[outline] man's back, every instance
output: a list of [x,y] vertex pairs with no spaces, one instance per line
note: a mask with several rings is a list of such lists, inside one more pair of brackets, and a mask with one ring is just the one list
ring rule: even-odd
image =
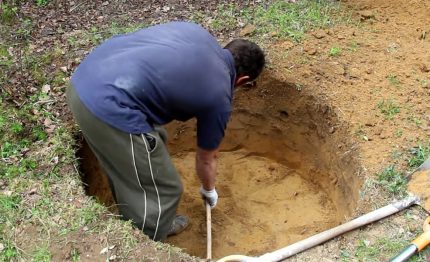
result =
[[232,87],[235,75],[233,58],[230,52],[220,47],[216,40],[206,30],[195,24],[179,22],[175,22],[144,29],[130,34],[113,37],[94,50],[81,64],[72,77],[72,81],[82,101],[92,113],[105,122],[123,131],[131,133],[141,133],[151,131],[154,124],[164,124],[174,119],[184,120],[204,114],[227,113],[231,111]]

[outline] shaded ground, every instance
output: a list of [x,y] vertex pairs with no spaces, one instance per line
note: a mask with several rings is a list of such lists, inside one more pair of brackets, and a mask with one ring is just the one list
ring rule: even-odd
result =
[[[1,134],[7,138],[12,133],[31,139],[18,149],[6,143],[2,143],[2,175],[1,180],[2,232],[8,232],[8,239],[0,235],[0,258],[17,258],[9,254],[18,254],[28,260],[44,261],[83,260],[89,261],[114,260],[188,261],[194,259],[170,246],[149,241],[146,237],[124,225],[85,196],[75,171],[73,153],[75,149],[68,128],[74,128],[69,114],[64,114],[64,83],[79,61],[92,47],[109,34],[130,30],[129,24],[149,24],[172,19],[191,18],[213,28],[217,28],[211,19],[220,14],[219,1],[177,1],[173,2],[149,1],[113,1],[59,2],[37,7],[33,2],[23,3],[18,13],[20,19],[10,27],[1,26],[2,103],[8,104],[0,124],[13,130]],[[350,137],[354,142],[340,147],[333,141],[331,151],[338,150],[325,163],[342,163],[344,155],[358,156],[362,167],[359,174],[349,174],[365,178],[364,185],[357,189],[360,202],[351,215],[359,215],[403,196],[406,185],[403,175],[411,170],[418,153],[428,150],[430,120],[428,99],[430,95],[430,19],[427,14],[430,7],[429,1],[375,1],[342,1],[344,6],[354,11],[355,24],[346,24],[311,32],[300,42],[275,40],[277,32],[261,33],[256,28],[255,39],[263,39],[271,63],[265,74],[296,89],[297,95],[311,97],[337,120],[319,123],[315,128],[323,127],[322,136]],[[415,207],[380,222],[345,235],[293,258],[298,261],[375,261],[387,260],[419,233],[426,214],[420,208]],[[238,92],[235,99],[239,109],[249,97],[265,99],[281,92],[258,84],[256,89],[246,92]],[[222,24],[226,29],[213,30],[223,41],[240,32],[229,26],[246,20]],[[293,118],[303,117],[290,108],[291,104],[285,102],[286,111]],[[430,261],[429,249],[415,260]],[[6,122],[22,119],[22,130]],[[28,110],[32,117],[26,117],[14,110]],[[28,181],[32,184],[16,184],[16,178]],[[15,166],[24,166],[25,170],[11,170]],[[317,110],[310,106],[309,115]],[[228,14],[218,16],[226,21]],[[24,16],[30,18],[32,22],[25,22]],[[228,132],[235,132],[233,125]]]

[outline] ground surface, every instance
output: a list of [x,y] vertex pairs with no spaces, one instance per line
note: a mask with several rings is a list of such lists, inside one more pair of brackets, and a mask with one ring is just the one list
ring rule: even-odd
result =
[[[258,27],[242,33],[264,45],[270,64],[255,89],[237,91],[234,116],[221,155],[220,182],[253,186],[259,181],[285,177],[278,185],[295,186],[301,190],[296,196],[286,189],[286,198],[298,198],[295,203],[274,201],[270,208],[279,209],[276,204],[287,204],[290,210],[304,198],[318,208],[312,209],[322,218],[327,218],[327,209],[337,209],[325,226],[316,227],[306,220],[292,223],[304,229],[282,234],[283,227],[275,226],[256,230],[255,237],[247,239],[241,224],[231,229],[229,212],[261,212],[232,207],[239,202],[226,186],[221,186],[220,210],[214,210],[214,233],[237,230],[240,240],[227,233],[225,241],[214,239],[214,249],[220,256],[231,253],[262,254],[388,203],[405,195],[406,183],[405,177],[429,151],[430,117],[430,31],[430,1],[359,0],[340,2],[342,8],[352,11],[352,21],[338,24],[328,28],[311,30],[298,43],[290,38],[283,39],[280,32],[261,32]],[[207,25],[223,42],[240,33],[247,19],[229,20],[228,8],[220,8],[221,1],[110,1],[50,3],[45,6],[36,6],[33,2],[22,3],[9,21],[2,18],[0,49],[2,74],[1,83],[2,100],[0,124],[2,139],[1,193],[0,260],[71,261],[141,260],[158,261],[191,261],[195,259],[171,246],[150,241],[139,232],[118,221],[113,214],[87,197],[79,183],[74,156],[77,146],[73,144],[76,127],[65,107],[64,88],[67,78],[84,55],[103,38],[110,34],[130,30],[130,25],[155,23],[175,19],[193,19]],[[413,207],[387,219],[347,234],[292,258],[299,261],[386,261],[419,233],[426,214],[420,207]],[[192,172],[193,124],[170,125],[171,149],[179,170],[183,173]],[[204,229],[197,222],[182,236],[192,244],[172,238],[171,242],[188,250],[193,254],[204,256],[204,244],[186,234],[194,232],[204,241]],[[204,213],[194,196],[185,194],[183,201],[190,204],[180,208],[203,221]],[[243,218],[251,222],[264,225],[283,214],[263,211],[266,216]],[[429,249],[414,260],[430,261]],[[196,186],[190,175],[183,178],[187,185]],[[302,206],[297,213],[285,214],[293,219],[306,209]],[[233,165],[230,161],[241,157],[241,163]],[[248,180],[242,176],[253,172],[254,176]],[[259,242],[255,248],[249,248],[253,241]],[[279,233],[261,234],[272,230]],[[253,3],[241,3],[244,8]],[[229,177],[226,173],[240,174]]]

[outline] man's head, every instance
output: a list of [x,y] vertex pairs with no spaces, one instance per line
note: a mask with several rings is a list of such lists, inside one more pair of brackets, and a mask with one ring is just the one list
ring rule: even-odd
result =
[[265,63],[265,57],[264,53],[258,45],[250,41],[243,39],[235,39],[226,45],[224,48],[229,50],[232,54],[234,58],[235,67],[236,71],[236,75],[235,86],[239,86],[252,81],[256,79],[262,71],[264,67]]

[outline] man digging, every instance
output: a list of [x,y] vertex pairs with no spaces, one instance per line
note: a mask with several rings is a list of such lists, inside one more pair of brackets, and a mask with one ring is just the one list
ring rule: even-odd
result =
[[175,214],[183,189],[179,176],[166,149],[166,133],[160,126],[175,120],[185,121],[194,117],[197,119],[197,135],[196,172],[201,182],[200,193],[213,209],[216,205],[218,197],[215,187],[216,167],[216,155],[232,110],[233,88],[256,79],[264,67],[265,59],[262,50],[254,43],[241,39],[234,40],[222,48],[211,34],[197,24],[183,22],[174,22],[146,28],[133,33],[115,36],[101,44],[84,59],[73,74],[67,93],[68,104],[87,142],[96,156],[108,177],[114,198],[123,219],[132,220],[133,224],[154,240],[163,241],[167,236],[179,233],[190,223],[187,217]]

